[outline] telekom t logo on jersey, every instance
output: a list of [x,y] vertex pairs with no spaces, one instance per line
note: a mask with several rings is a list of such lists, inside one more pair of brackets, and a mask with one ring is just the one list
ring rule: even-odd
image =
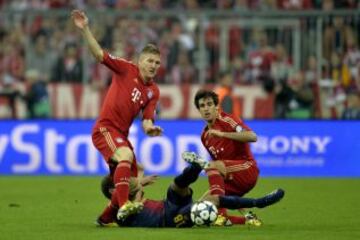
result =
[[136,88],[134,88],[131,95],[132,96],[132,100],[134,103],[138,101],[139,100],[141,96],[141,92]]

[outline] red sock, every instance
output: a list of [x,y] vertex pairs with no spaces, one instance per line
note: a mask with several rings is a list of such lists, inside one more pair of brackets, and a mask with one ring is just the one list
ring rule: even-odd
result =
[[[208,177],[209,184],[210,190],[211,195],[225,195],[225,187],[224,180],[220,173],[217,169],[213,168],[209,168],[205,170]],[[225,216],[227,215],[226,210],[225,208],[218,208],[218,213],[221,215]]]
[[210,168],[206,169],[206,174],[207,174],[210,187],[210,193],[213,195],[224,195],[225,193],[225,187],[224,180],[220,173],[217,169],[213,168]]
[[238,224],[241,225],[245,224],[246,220],[246,218],[242,216],[227,216],[230,221],[234,224]]
[[[113,200],[112,200],[111,200],[100,216],[100,220],[105,224],[110,223],[115,221],[117,212],[118,211],[118,207],[117,206],[112,204]],[[112,198],[112,199],[114,198],[114,194]],[[115,198],[116,200],[116,197]]]
[[129,190],[129,182],[131,174],[131,162],[129,161],[122,161],[120,162],[119,162],[115,170],[114,177],[115,190],[113,194],[114,195],[116,195],[117,200],[117,204],[119,208],[128,200]]

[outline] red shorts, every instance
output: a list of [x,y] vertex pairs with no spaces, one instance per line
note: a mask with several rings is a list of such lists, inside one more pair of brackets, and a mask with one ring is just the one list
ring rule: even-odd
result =
[[256,184],[259,174],[259,170],[255,162],[252,161],[226,160],[221,161],[225,164],[227,174],[225,178],[225,195],[233,195],[242,196],[250,191]]
[[[106,161],[109,166],[110,172],[111,177],[115,170],[117,163],[112,160],[112,157],[117,149],[121,147],[128,147],[133,151],[133,146],[129,141],[126,136],[125,136],[120,132],[112,128],[106,127],[101,127],[95,126],[92,133],[92,140],[94,145],[101,154]],[[134,156],[131,168],[132,176],[137,176],[137,165],[135,156],[134,151],[132,156]]]

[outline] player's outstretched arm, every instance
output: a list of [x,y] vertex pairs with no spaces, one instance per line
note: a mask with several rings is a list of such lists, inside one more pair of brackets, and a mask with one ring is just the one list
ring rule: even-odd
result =
[[225,138],[226,138],[241,142],[256,142],[257,140],[257,135],[252,131],[231,132],[222,132],[218,130],[212,129],[211,129],[206,133],[210,136]]
[[76,27],[80,29],[82,34],[84,38],[88,44],[90,50],[94,57],[100,62],[103,60],[103,51],[93,35],[88,25],[88,18],[84,12],[79,10],[73,10],[71,13],[71,17]]
[[163,129],[161,127],[157,126],[154,125],[152,120],[148,119],[144,119],[142,122],[143,129],[145,133],[149,136],[161,136],[163,131]]

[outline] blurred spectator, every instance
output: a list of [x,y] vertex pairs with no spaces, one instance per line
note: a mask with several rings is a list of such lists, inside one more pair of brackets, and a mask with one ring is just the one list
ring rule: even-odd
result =
[[315,56],[309,56],[307,60],[307,64],[306,64],[304,76],[305,78],[305,83],[308,84],[315,84],[317,80],[317,60]]
[[330,67],[330,76],[333,81],[335,86],[344,87],[349,85],[351,80],[351,78],[349,68],[341,59],[341,57],[338,53],[334,52],[331,54]]
[[280,84],[276,86],[275,91],[276,95],[275,102],[275,117],[278,118],[306,119],[313,117],[313,112],[314,94],[312,89],[310,85],[306,83],[303,73],[299,72],[290,77],[288,80],[283,80]]
[[47,37],[43,34],[39,34],[35,39],[33,44],[29,44],[31,45],[27,48],[26,55],[26,68],[29,69],[37,70],[37,72],[41,74],[41,78],[46,81],[49,81],[51,76],[52,70],[53,65],[54,67],[55,55],[55,54],[51,48],[49,48],[48,41]]
[[331,53],[334,52],[343,52],[345,49],[346,43],[349,36],[353,35],[353,31],[349,25],[345,24],[345,17],[336,16],[338,17],[334,17],[332,22],[324,29],[323,44],[323,55],[325,59],[329,59],[331,57]]
[[353,92],[347,95],[347,105],[342,114],[341,118],[343,119],[350,120],[350,119],[355,120],[360,120],[360,97],[359,93],[355,93]]
[[51,116],[49,96],[48,94],[46,81],[42,80],[38,70],[32,69],[26,72],[25,76],[26,80],[29,85],[27,94],[24,96],[27,104],[28,112],[28,118],[47,118]]
[[278,10],[278,1],[280,0],[262,0],[260,4],[258,4],[257,9],[261,10],[261,11]]
[[219,27],[216,22],[208,26],[205,33],[205,42],[207,54],[207,59],[206,57],[207,64],[209,67],[207,70],[207,81],[210,82],[214,82],[219,70],[219,55],[220,57],[219,48],[219,44],[220,38],[219,36],[220,32]]
[[253,33],[253,40],[252,44],[248,50],[249,51],[248,56],[248,67],[247,82],[252,83],[260,83],[260,76],[269,76],[271,69],[271,65],[275,57],[272,49],[269,45],[267,40],[267,36],[265,32],[261,30],[255,30]]
[[224,71],[219,73],[218,84],[215,88],[216,89],[214,91],[218,94],[219,98],[219,105],[221,109],[225,112],[229,114],[231,114],[237,117],[240,117],[241,113],[241,109],[239,101],[233,94],[232,90],[234,85],[233,77],[231,72],[229,71]]
[[22,41],[21,33],[13,31],[15,32],[8,32],[8,35],[5,35],[2,44],[2,48],[0,51],[0,73],[5,73],[10,74],[12,78],[15,78],[15,81],[22,81],[23,79],[25,65],[24,60],[23,39]]
[[64,50],[64,54],[59,57],[56,62],[54,67],[53,68],[53,73],[51,79],[52,82],[64,82],[68,83],[73,82],[81,83],[82,82],[83,70],[82,60],[79,58],[76,44],[71,44],[71,43],[66,45]]
[[194,40],[193,40],[192,36],[184,31],[182,26],[180,22],[174,21],[171,26],[171,31],[169,37],[170,37],[169,44],[169,50],[167,58],[167,71],[172,72],[174,65],[176,65],[179,60],[183,61],[184,57],[179,57],[179,55],[184,54],[188,54],[187,58],[192,62],[192,51],[194,50],[195,46]]
[[199,9],[199,1],[197,0],[183,0],[182,3],[183,1],[183,5],[184,9],[189,10],[195,10]]
[[313,6],[312,0],[278,0],[278,4],[280,9],[289,10],[302,10],[311,9]]
[[280,82],[281,80],[286,79],[291,75],[293,70],[291,61],[288,55],[284,46],[280,43],[278,43],[275,48],[275,56],[273,61],[271,64],[271,76],[274,80],[276,82]]
[[16,112],[16,102],[17,98],[21,96],[16,79],[9,74],[8,73],[4,73],[1,77],[0,88],[0,101],[5,102],[6,109],[2,109],[0,115],[1,118],[15,118],[17,117]]
[[179,85],[185,83],[195,83],[196,77],[196,71],[194,67],[191,63],[188,54],[185,52],[180,52],[178,56],[178,58],[177,62],[173,67],[171,71],[171,83],[173,83]]
[[360,70],[359,72],[360,64],[360,54],[359,47],[356,45],[354,36],[349,36],[347,39],[346,46],[346,50],[344,58],[344,63],[348,68],[350,72],[351,82],[348,83],[350,84],[346,84],[347,89],[348,88],[352,88],[349,90],[360,90],[359,86],[356,81],[360,78]]
[[297,119],[308,119],[313,117],[313,112],[314,96],[313,91],[310,85],[305,83],[304,77],[303,73],[299,72],[294,75],[289,81],[290,97],[286,114],[286,118]]
[[248,3],[247,2],[249,1],[245,0],[235,0],[233,8],[235,10],[245,11],[249,9]]
[[152,11],[158,11],[162,9],[162,4],[160,0],[148,0],[143,2],[145,10],[146,9]]

